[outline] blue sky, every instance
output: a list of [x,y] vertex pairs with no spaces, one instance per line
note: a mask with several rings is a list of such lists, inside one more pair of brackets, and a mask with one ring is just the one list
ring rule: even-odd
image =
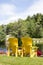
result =
[[42,13],[43,15],[43,0],[0,0],[0,25],[3,24],[7,24],[14,21],[20,19],[18,18],[25,19],[28,15],[32,16],[34,14],[38,13]]

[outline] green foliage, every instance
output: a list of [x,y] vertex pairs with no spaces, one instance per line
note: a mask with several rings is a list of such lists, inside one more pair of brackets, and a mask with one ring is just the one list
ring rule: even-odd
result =
[[43,36],[43,15],[41,14],[37,14],[35,15],[31,16],[33,17],[28,16],[25,20],[20,19],[17,21],[15,22],[14,20],[14,23],[10,23],[6,25],[1,25],[0,28],[0,41],[4,41],[5,39],[6,34],[10,34],[14,36],[15,37],[19,38],[23,37],[27,37],[38,38],[42,38]]

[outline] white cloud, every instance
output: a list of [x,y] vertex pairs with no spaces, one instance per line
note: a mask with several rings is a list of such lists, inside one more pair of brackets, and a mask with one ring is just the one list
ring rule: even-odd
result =
[[0,7],[0,19],[2,15],[2,17],[8,16],[8,18],[6,19],[2,19],[0,22],[0,24],[6,24],[12,21],[13,23],[13,21],[19,19],[17,18],[22,18],[23,19],[27,17],[28,15],[32,16],[34,14],[38,13],[42,13],[43,15],[43,0],[39,0],[35,1],[35,2],[32,6],[27,8],[27,10],[21,13],[16,13],[16,6],[9,4],[1,4]]
[[25,19],[29,14],[31,16],[38,13],[42,13],[43,15],[43,0],[36,0],[38,1],[34,1],[36,2],[31,6],[27,8],[27,10],[19,14],[18,13],[19,18]]
[[37,0],[31,7],[26,10],[24,14],[27,16],[27,15],[31,15],[30,16],[37,13],[42,13],[43,15],[43,0]]
[[17,14],[19,13],[16,13],[16,6],[9,4],[0,4],[0,24],[6,24],[10,22],[14,22],[14,20],[17,20],[19,18],[24,18],[22,14],[21,13]]
[[13,17],[15,14],[16,16],[15,12],[16,8],[17,7],[11,4],[0,4],[0,24],[5,24],[9,23],[9,22],[12,16]]
[[13,13],[13,11],[16,7],[10,4],[0,4],[0,15],[12,15]]

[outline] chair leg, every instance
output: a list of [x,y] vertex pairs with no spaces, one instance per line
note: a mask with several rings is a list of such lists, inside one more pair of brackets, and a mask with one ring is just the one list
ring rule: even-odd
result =
[[17,51],[17,46],[16,49],[16,58],[18,56]]
[[10,48],[8,48],[7,56],[10,56]]
[[21,57],[23,57],[23,50],[22,48],[22,53]]

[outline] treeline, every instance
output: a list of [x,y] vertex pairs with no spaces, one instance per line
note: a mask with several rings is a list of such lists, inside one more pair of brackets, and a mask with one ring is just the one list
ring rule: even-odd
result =
[[6,35],[10,34],[14,36],[15,37],[19,38],[20,37],[25,37],[38,38],[42,38],[43,36],[43,14],[38,14],[40,13],[37,14],[30,17],[29,15],[25,20],[21,19],[17,20],[19,21],[14,21],[14,23],[10,23],[6,25],[0,25],[0,45],[3,44],[5,43],[1,43],[5,41],[5,39]]

